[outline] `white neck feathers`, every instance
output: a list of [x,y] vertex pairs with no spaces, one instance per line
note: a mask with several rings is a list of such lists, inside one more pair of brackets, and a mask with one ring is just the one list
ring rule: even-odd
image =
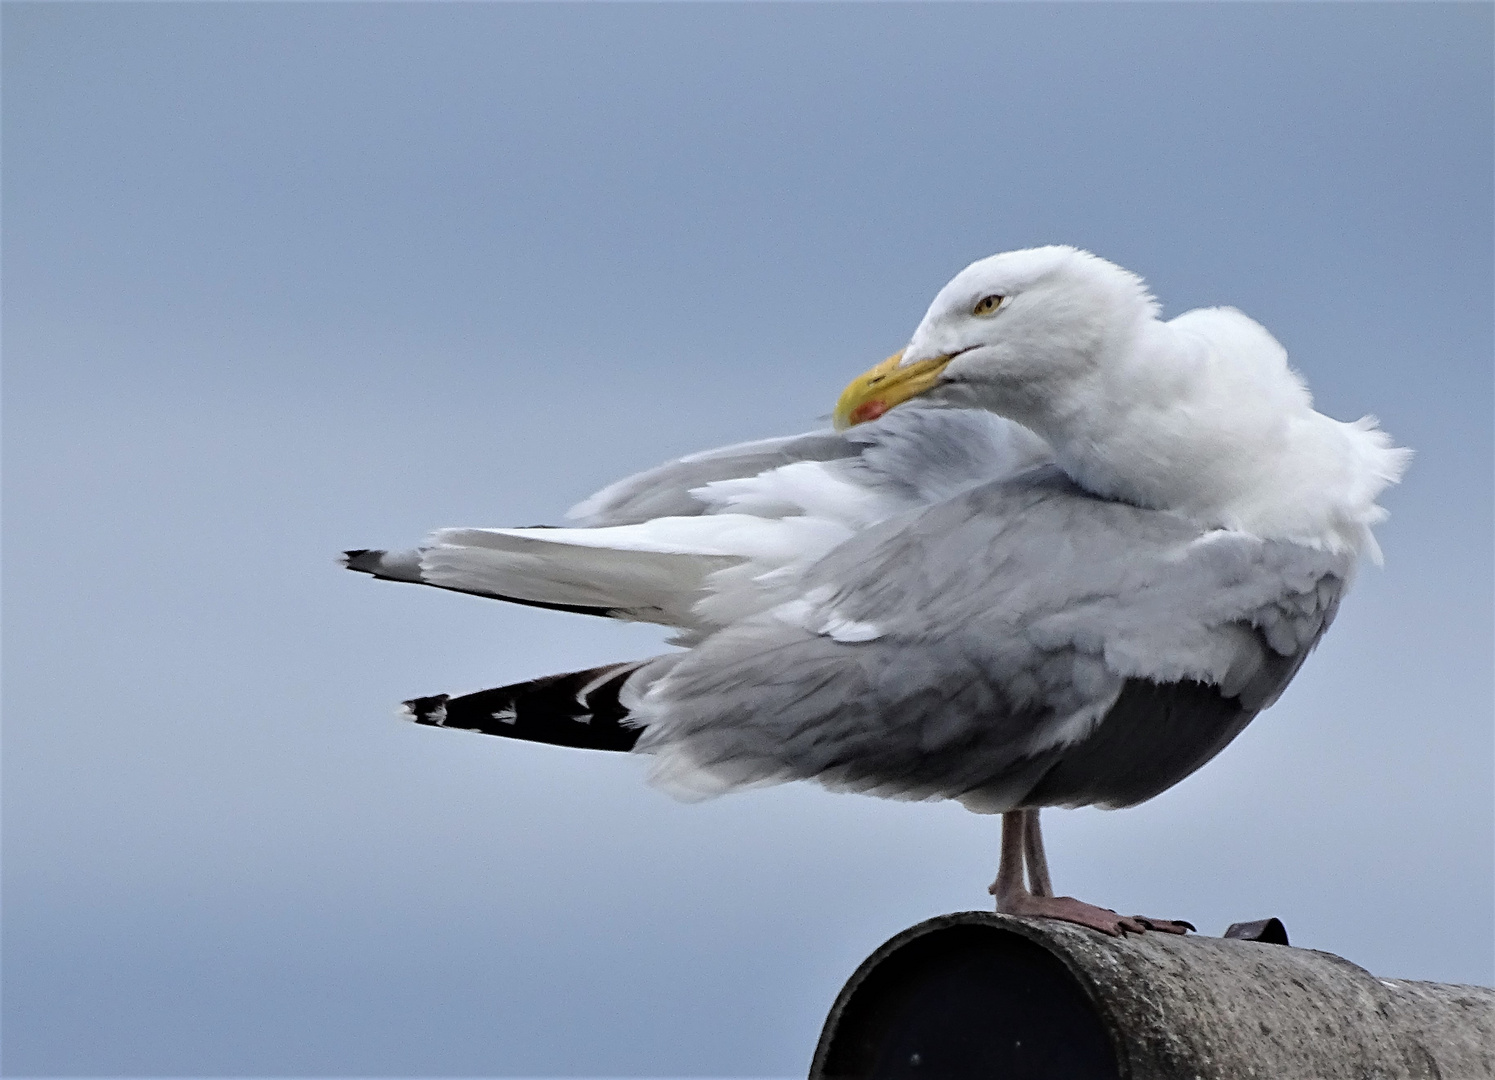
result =
[[1386,516],[1374,501],[1406,468],[1411,451],[1393,448],[1372,417],[1344,424],[1314,411],[1307,388],[1288,365],[1285,350],[1263,327],[1234,309],[1202,309],[1163,323],[1143,314],[1135,334],[1116,341],[1120,354],[1107,355],[1052,400],[1044,415],[1024,419],[1055,446],[1058,463],[1080,485],[1101,495],[1182,514],[1207,526],[1248,531],[1265,538],[1288,539],[1330,549],[1363,552],[1379,560],[1369,527]]

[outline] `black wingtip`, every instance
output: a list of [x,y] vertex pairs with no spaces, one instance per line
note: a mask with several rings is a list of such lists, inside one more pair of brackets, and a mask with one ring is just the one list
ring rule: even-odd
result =
[[631,751],[644,729],[628,723],[628,709],[618,698],[624,684],[643,662],[629,662],[546,677],[512,685],[454,697],[444,694],[412,699],[404,703],[404,716],[418,724],[478,732],[499,737],[586,749]]
[[432,696],[415,698],[403,702],[402,717],[418,724],[430,726],[444,726],[446,715],[446,704],[450,697],[446,693]]
[[353,549],[342,552],[341,565],[350,570],[366,573],[375,573],[384,551],[377,549]]

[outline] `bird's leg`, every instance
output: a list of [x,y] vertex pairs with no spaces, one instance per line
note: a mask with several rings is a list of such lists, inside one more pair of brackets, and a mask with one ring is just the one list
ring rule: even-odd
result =
[[1004,898],[1027,892],[1023,887],[1024,856],[1025,810],[1007,811],[1002,816],[1002,837],[998,875],[988,891],[997,898],[997,911],[1003,911]]
[[1031,808],[1021,812],[1024,816],[1023,840],[1029,890],[1036,896],[1043,897],[1054,896],[1045,854],[1039,820],[1040,808]]
[[[1127,932],[1141,933],[1148,929],[1181,934],[1194,927],[1186,923],[1169,920],[1121,916],[1111,910],[1084,903],[1073,898],[1053,896],[1039,826],[1039,810],[1006,811],[1003,816],[1001,857],[997,877],[988,890],[996,897],[996,910],[1001,913],[1059,919],[1090,927],[1115,937]],[[1030,888],[1023,885],[1025,862]]]

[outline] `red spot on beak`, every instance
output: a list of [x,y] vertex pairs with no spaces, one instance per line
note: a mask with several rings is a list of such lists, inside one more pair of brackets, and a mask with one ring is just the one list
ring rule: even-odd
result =
[[888,411],[888,405],[883,401],[874,399],[863,403],[855,408],[850,415],[850,421],[853,425],[878,419]]

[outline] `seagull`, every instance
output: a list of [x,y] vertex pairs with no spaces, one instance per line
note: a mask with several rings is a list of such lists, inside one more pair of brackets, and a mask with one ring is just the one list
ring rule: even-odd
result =
[[405,703],[414,722],[559,745],[646,754],[653,783],[685,799],[801,779],[835,790],[912,800],[954,799],[975,812],[1003,815],[999,869],[990,889],[999,912],[1065,920],[1109,934],[1193,930],[1185,921],[1126,915],[1053,892],[1039,824],[1042,807],[1130,807],[1161,793],[1205,765],[1281,694],[1332,621],[1362,559],[1381,562],[1371,527],[1386,516],[1375,499],[1401,477],[1410,457],[1369,417],[1347,424],[1320,414],[1282,347],[1264,327],[1231,307],[1193,310],[1165,322],[1140,277],[1074,246],[1049,246],[994,255],[971,264],[939,291],[905,348],[851,382],[835,407],[833,429],[712,449],[618,481],[573,508],[570,527],[440,529],[414,551],[353,550],[343,558],[351,570],[515,603],[673,627],[673,652],[459,696],[433,695]]

